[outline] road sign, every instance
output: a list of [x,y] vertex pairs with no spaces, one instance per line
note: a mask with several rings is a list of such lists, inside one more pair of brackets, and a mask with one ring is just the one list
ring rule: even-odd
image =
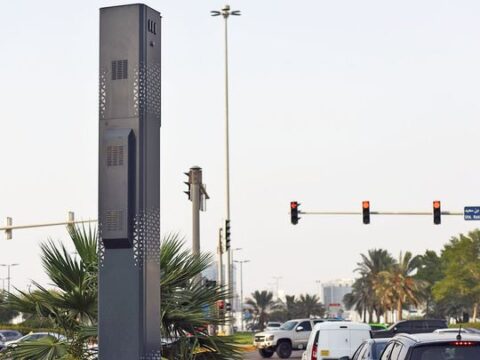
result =
[[464,208],[464,220],[470,221],[471,220],[480,220],[480,206],[467,206],[465,207]]

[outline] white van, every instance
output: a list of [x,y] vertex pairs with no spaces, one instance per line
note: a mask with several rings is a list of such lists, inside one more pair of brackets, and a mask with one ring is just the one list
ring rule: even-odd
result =
[[351,358],[356,350],[364,340],[371,338],[371,327],[367,324],[354,322],[340,321],[338,322],[325,322],[317,324],[311,332],[305,353],[303,355],[302,359],[307,360],[314,360],[339,359],[343,357],[347,357]]

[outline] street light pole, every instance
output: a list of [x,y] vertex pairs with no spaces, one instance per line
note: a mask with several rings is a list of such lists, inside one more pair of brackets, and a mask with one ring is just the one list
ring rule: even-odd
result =
[[[240,16],[240,11],[236,10],[232,12],[229,5],[225,5],[221,11],[211,11],[211,16],[217,16],[222,15],[225,21],[224,24],[224,28],[225,74],[225,153],[226,175],[226,220],[231,221],[230,212],[230,184],[229,161],[229,89],[228,66],[228,19],[230,15],[236,16]],[[226,277],[226,286],[231,298],[232,294],[231,274],[232,270],[232,255],[230,249],[226,249],[227,256]],[[226,324],[226,334],[231,335],[232,331],[230,319],[227,319]]]
[[240,302],[241,322],[241,327],[242,331],[245,331],[244,327],[243,308],[243,303],[244,299],[243,294],[243,264],[246,263],[250,262],[250,260],[242,260],[236,261],[237,260],[233,261],[240,264],[240,283],[241,287],[240,294]]
[[278,276],[274,276],[273,279],[275,280],[276,290],[276,297],[278,300],[279,296],[279,282],[281,278],[282,280],[282,277]]
[[11,264],[0,264],[0,266],[5,267],[9,268],[8,269],[7,281],[7,285],[8,293],[10,293],[11,274],[11,267],[20,265],[18,263],[15,263]]

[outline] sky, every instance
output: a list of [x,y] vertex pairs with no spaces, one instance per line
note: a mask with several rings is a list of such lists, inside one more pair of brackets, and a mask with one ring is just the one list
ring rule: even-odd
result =
[[[235,258],[251,260],[244,267],[244,293],[273,288],[274,277],[281,277],[278,286],[288,294],[315,293],[318,282],[351,277],[361,254],[373,248],[387,248],[396,258],[402,250],[420,254],[427,249],[439,250],[453,236],[476,229],[478,223],[464,221],[462,216],[443,216],[441,225],[434,226],[432,217],[371,217],[371,225],[363,225],[361,216],[302,216],[297,226],[290,225],[289,202],[300,201],[302,211],[360,211],[362,200],[370,200],[372,211],[432,211],[432,200],[441,200],[443,211],[462,211],[465,205],[480,205],[478,153],[480,102],[480,5],[479,1],[411,0],[400,1],[244,0],[230,3],[233,10],[241,10],[242,16],[229,19],[231,215],[232,247],[243,249],[234,253]],[[0,222],[10,215],[16,225],[65,220],[69,211],[74,211],[77,219],[95,219],[97,215],[98,113],[98,8],[127,3],[120,1],[16,1],[3,2],[0,17],[0,99]],[[191,204],[184,193],[185,171],[196,164],[201,167],[210,198],[201,219],[201,249],[215,253],[218,230],[225,215],[223,19],[210,16],[210,11],[222,9],[223,1],[165,0],[146,3],[162,14],[161,233],[179,232],[191,246]],[[25,289],[31,280],[48,283],[39,261],[40,244],[48,239],[63,241],[71,248],[63,227],[14,231],[12,241],[0,240],[0,263],[20,263],[12,271],[12,285]],[[7,277],[6,269],[0,267],[0,278]]]

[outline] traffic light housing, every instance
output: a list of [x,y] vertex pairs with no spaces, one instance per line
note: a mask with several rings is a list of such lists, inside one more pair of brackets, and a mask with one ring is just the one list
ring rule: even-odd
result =
[[363,201],[362,204],[362,212],[363,224],[369,224],[370,222],[370,202],[368,201]]
[[217,306],[220,311],[223,311],[225,307],[225,303],[224,300],[218,300],[217,302]]
[[438,201],[433,201],[433,220],[435,225],[437,225],[441,224],[441,202],[437,200]]
[[231,237],[230,220],[226,219],[228,220],[225,220],[225,238],[226,250],[228,251],[230,248]]
[[299,206],[300,204],[296,201],[292,201],[290,204],[291,223],[294,225],[298,224],[299,216],[298,217],[299,211]]
[[191,174],[192,173],[188,172],[183,173],[188,177],[188,181],[185,181],[184,184],[186,184],[188,188],[188,190],[183,192],[186,194],[187,194],[189,200],[191,200]]
[[228,313],[229,312],[232,310],[231,303],[227,302],[225,305],[225,309]]

